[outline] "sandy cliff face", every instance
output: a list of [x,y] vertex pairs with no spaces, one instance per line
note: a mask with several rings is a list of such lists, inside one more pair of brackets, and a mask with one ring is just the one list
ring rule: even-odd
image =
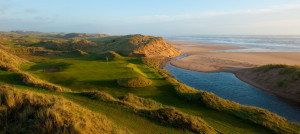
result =
[[180,55],[180,51],[176,49],[172,46],[165,42],[163,38],[159,37],[156,37],[152,39],[147,43],[140,47],[135,50],[133,50],[133,53],[138,54],[143,54],[147,57],[175,57]]

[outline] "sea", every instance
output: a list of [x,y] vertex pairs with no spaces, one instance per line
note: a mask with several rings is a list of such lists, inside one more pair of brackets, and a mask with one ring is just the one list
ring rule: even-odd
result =
[[223,45],[234,46],[247,47],[250,49],[236,50],[225,50],[232,52],[232,51],[243,52],[300,52],[300,35],[193,35],[189,36],[168,36],[164,37],[166,41],[167,40],[174,40],[192,42],[202,43],[209,44]]

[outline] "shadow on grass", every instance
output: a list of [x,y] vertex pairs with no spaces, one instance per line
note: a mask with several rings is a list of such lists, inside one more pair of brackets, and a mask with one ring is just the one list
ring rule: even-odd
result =
[[69,86],[77,81],[77,79],[75,78],[70,78],[70,79],[62,81],[55,82],[57,83],[57,84],[65,86]]
[[61,71],[68,68],[71,64],[72,66],[72,64],[64,62],[50,62],[46,63],[43,63],[31,66],[29,69],[29,71],[35,71],[43,69],[41,70],[43,70],[51,68],[59,68],[60,72]]
[[142,58],[133,58],[126,60],[128,63],[137,64],[143,64],[142,60],[140,59]]
[[85,80],[87,81],[82,81],[80,82],[92,85],[99,87],[111,88],[115,88],[118,87],[116,80]]
[[24,86],[25,84],[21,82],[21,80],[19,78],[17,73],[13,73],[9,72],[1,71],[0,76],[0,82],[1,82],[13,85],[20,85]]

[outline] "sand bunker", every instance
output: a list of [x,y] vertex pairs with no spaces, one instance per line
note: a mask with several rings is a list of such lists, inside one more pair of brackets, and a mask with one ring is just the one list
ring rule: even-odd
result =
[[43,72],[49,73],[53,72],[57,72],[60,71],[60,68],[51,68],[47,69]]

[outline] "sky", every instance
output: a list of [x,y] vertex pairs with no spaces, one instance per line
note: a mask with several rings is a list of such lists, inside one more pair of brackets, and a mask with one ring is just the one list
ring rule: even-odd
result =
[[141,34],[162,36],[185,35],[280,35],[300,35],[300,0],[146,0],[52,0],[0,0],[0,31],[23,30],[30,31],[53,32],[68,32],[91,33],[102,33],[115,35],[134,34]]

